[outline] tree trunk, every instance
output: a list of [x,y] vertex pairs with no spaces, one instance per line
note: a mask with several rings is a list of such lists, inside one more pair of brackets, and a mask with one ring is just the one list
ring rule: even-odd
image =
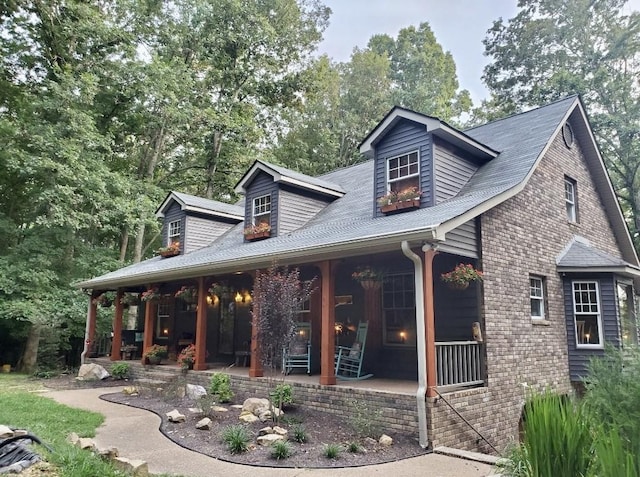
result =
[[139,227],[135,242],[135,246],[133,262],[138,264],[141,260],[144,240],[145,230],[146,224],[145,226],[144,218],[141,218]]
[[124,228],[121,239],[121,243],[119,260],[120,262],[124,262],[126,258],[126,253],[128,245],[129,237],[128,228]]
[[206,181],[206,186],[205,197],[209,199],[213,199],[215,188],[214,178],[216,173],[218,161],[220,155],[222,140],[222,135],[219,131],[215,131],[212,133],[211,144],[211,151],[207,162]]
[[36,370],[36,368],[41,330],[41,326],[37,324],[32,324],[30,328],[25,347],[21,360],[21,362],[19,370],[23,372],[31,374]]

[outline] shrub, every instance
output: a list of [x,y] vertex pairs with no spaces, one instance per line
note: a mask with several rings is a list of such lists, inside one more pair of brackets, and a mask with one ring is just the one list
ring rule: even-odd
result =
[[214,373],[210,381],[209,389],[209,393],[215,396],[220,403],[230,402],[234,395],[235,394],[231,391],[230,380],[229,375],[222,373]]
[[380,428],[379,419],[383,412],[379,409],[375,409],[365,401],[352,400],[351,413],[349,420],[350,423],[355,432],[361,437],[376,437],[380,432]]
[[210,394],[207,394],[202,396],[197,399],[197,405],[202,411],[202,416],[204,417],[215,418],[218,414],[212,411],[212,407],[216,404],[216,397]]
[[272,402],[277,408],[281,409],[284,405],[293,403],[293,387],[289,384],[281,383],[276,386],[275,389],[270,392],[270,397]]
[[343,450],[341,446],[337,444],[329,444],[325,445],[323,453],[325,457],[332,459],[336,459],[342,451]]
[[121,380],[129,378],[131,369],[129,363],[123,362],[118,362],[113,364],[111,368],[111,374],[113,378]]
[[291,429],[293,437],[294,440],[299,443],[303,443],[308,441],[308,435],[304,426],[300,424],[295,424]]
[[250,438],[248,431],[243,425],[231,425],[222,430],[221,437],[222,441],[226,444],[230,452],[234,454],[245,452],[248,450],[248,445]]
[[353,442],[349,442],[347,446],[347,450],[351,453],[358,453],[361,451],[361,447],[357,442],[351,441]]
[[273,445],[271,452],[271,457],[277,460],[285,459],[291,456],[293,452],[290,444],[286,441],[276,441]]

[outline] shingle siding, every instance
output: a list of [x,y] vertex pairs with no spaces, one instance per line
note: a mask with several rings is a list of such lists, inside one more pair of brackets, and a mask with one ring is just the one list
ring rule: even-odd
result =
[[271,196],[271,236],[278,236],[277,226],[278,222],[278,210],[279,194],[278,185],[274,182],[273,177],[261,171],[254,179],[247,188],[245,206],[245,224],[248,225],[252,223],[253,212],[252,214],[253,199],[270,194]]
[[436,205],[456,195],[468,181],[478,168],[473,162],[469,154],[439,139],[434,139],[434,160],[435,182],[434,192]]
[[374,198],[374,217],[383,215],[376,203],[375,199],[387,193],[387,159],[419,150],[420,172],[420,188],[422,192],[421,207],[432,205],[432,150],[431,145],[432,137],[423,126],[404,120],[397,125],[376,145],[375,154],[375,175]]

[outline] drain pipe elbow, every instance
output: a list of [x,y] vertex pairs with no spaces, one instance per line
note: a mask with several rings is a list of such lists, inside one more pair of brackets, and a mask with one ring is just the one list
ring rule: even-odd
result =
[[414,276],[416,307],[416,334],[418,366],[418,388],[416,395],[418,417],[419,437],[419,443],[422,448],[428,448],[428,440],[426,406],[426,393],[427,389],[426,368],[426,348],[424,294],[423,264],[421,258],[411,250],[407,241],[401,243],[402,253],[414,263]]

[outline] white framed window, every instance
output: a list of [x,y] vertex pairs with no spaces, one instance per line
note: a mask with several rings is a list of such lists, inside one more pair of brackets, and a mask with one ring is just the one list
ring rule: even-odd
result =
[[258,225],[264,223],[270,225],[271,221],[271,197],[272,196],[268,195],[253,198],[253,225]]
[[577,348],[590,348],[603,349],[603,334],[601,318],[601,309],[598,284],[596,281],[573,281],[572,283],[574,314],[574,324]]
[[577,192],[576,181],[565,176],[564,182],[565,194],[565,198],[566,212],[568,221],[573,223],[577,222],[578,217],[577,214]]
[[172,243],[180,241],[181,227],[181,221],[179,220],[169,222],[168,227],[167,235],[168,233],[167,241],[167,245],[171,245]]
[[399,192],[410,187],[415,187],[419,189],[419,154],[417,150],[410,153],[394,157],[387,159],[387,187],[389,191]]
[[545,288],[544,280],[542,277],[530,276],[530,296],[531,318],[535,320],[543,320],[546,318],[545,313]]
[[416,347],[416,336],[415,315],[416,311],[415,298],[414,273],[402,273],[398,274],[386,275],[383,284],[383,343],[387,346],[397,346]]
[[170,331],[170,311],[171,311],[169,299],[165,297],[162,297],[157,306],[156,333],[156,338],[164,339],[168,339]]

